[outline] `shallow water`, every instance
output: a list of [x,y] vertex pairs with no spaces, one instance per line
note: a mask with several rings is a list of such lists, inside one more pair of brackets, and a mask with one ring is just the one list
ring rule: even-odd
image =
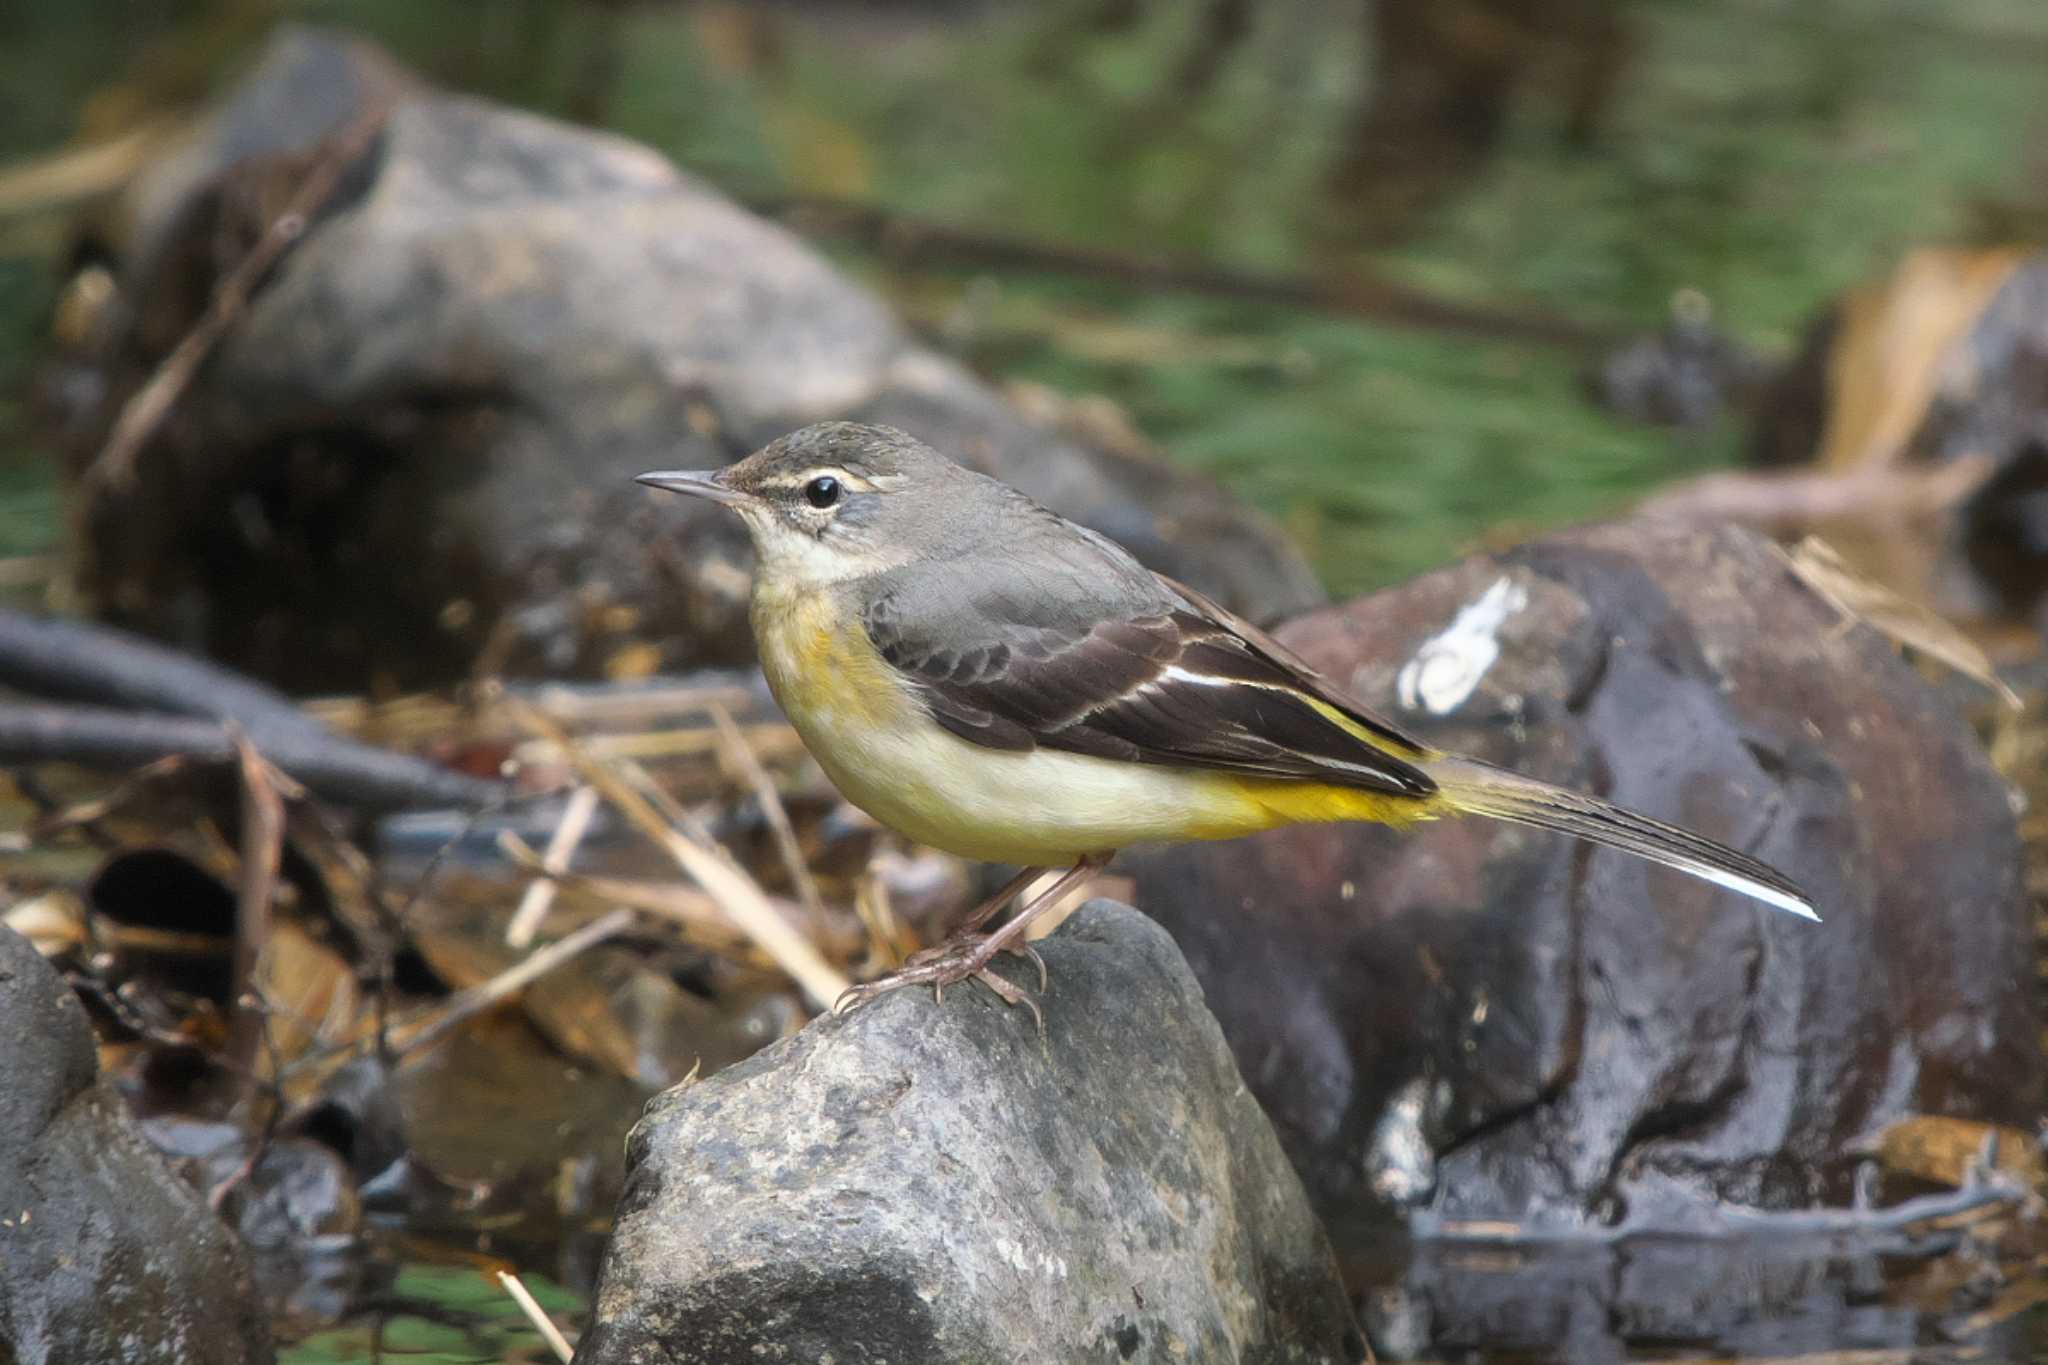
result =
[[1956,1236],[1936,1233],[1917,1240],[1875,1235],[1834,1239],[1768,1233],[1720,1241],[1650,1235],[1603,1243],[1566,1241],[1516,1247],[1445,1243],[1386,1249],[1347,1261],[1356,1282],[1368,1285],[1361,1317],[1384,1356],[1499,1363],[1556,1359],[1586,1365],[1639,1361],[1809,1361],[1816,1365],[2036,1360],[2048,1357],[2048,1313],[2040,1309],[2044,1288],[2015,1260],[1994,1272],[1998,1258]]

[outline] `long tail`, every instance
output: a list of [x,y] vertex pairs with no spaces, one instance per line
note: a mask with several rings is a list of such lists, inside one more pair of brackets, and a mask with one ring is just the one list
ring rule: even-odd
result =
[[1546,784],[1470,759],[1446,756],[1425,765],[1450,809],[1573,835],[1599,845],[1621,850],[1752,897],[1775,908],[1818,922],[1819,918],[1810,900],[1791,880],[1756,859],[1678,827],[1631,812],[1599,799]]

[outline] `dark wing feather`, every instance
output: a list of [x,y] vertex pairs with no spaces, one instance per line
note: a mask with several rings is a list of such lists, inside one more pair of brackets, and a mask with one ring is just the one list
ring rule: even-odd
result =
[[1198,611],[1226,628],[1252,650],[1286,671],[1298,686],[1344,713],[1350,719],[1389,743],[1396,751],[1422,755],[1430,750],[1333,685],[1303,658],[1274,637],[1221,605],[1205,594],[1163,574],[1154,575],[1160,582]]
[[[1005,592],[930,576],[944,571],[928,564],[872,593],[864,616],[867,632],[884,659],[915,683],[939,723],[963,739],[997,749],[1045,748],[1119,760],[1318,780],[1406,796],[1427,797],[1437,786],[1413,761],[1428,752],[1345,701],[1292,656],[1268,648],[1212,603],[1146,573],[1143,582],[1117,581],[1125,564],[1109,562],[1109,579],[1059,581],[1056,592],[1034,593],[1029,579]],[[1315,700],[1337,710],[1376,737],[1370,743],[1318,711]]]

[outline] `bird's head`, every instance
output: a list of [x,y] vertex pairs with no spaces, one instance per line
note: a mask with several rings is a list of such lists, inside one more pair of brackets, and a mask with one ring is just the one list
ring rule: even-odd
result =
[[1003,496],[1002,486],[958,466],[922,442],[894,428],[831,421],[803,428],[718,471],[654,471],[637,477],[643,485],[700,497],[732,507],[744,520],[755,546],[762,580],[799,589],[872,574],[935,555],[960,539],[963,514],[971,524],[981,502]]

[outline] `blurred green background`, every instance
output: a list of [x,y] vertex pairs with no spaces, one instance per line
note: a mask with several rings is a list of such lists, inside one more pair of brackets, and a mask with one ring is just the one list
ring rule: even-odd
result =
[[[220,0],[204,3],[14,0],[0,19],[0,153],[15,160],[203,95],[284,18],[342,25],[374,37],[440,81],[551,114],[607,124],[751,202],[815,195],[1078,250],[1146,251],[1260,275],[1339,281],[1362,269],[1507,315],[1567,319],[1602,335],[1659,327],[1677,290],[1699,290],[1724,331],[1771,354],[1787,351],[1812,310],[1913,243],[2005,238],[2048,178],[2048,9],[2033,0],[1577,0],[1517,22],[1517,3],[1444,5],[1450,43],[1470,42],[1487,145],[1424,150],[1436,163],[1338,186],[1378,75],[1367,6],[1290,0],[1241,7],[1238,27],[1218,42],[1206,4],[1100,0],[1013,4],[625,4],[527,0]],[[1586,400],[1577,348],[1042,273],[953,261],[927,266],[826,235],[821,243],[896,299],[915,321],[993,376],[1111,397],[1174,456],[1210,470],[1290,527],[1336,592],[1367,588],[1443,560],[1502,522],[1519,532],[1614,510],[1661,481],[1739,458],[1738,423],[1679,433],[1625,423]],[[0,219],[0,553],[39,551],[55,537],[50,479],[22,419],[20,389],[51,301],[62,234],[49,214]]]

